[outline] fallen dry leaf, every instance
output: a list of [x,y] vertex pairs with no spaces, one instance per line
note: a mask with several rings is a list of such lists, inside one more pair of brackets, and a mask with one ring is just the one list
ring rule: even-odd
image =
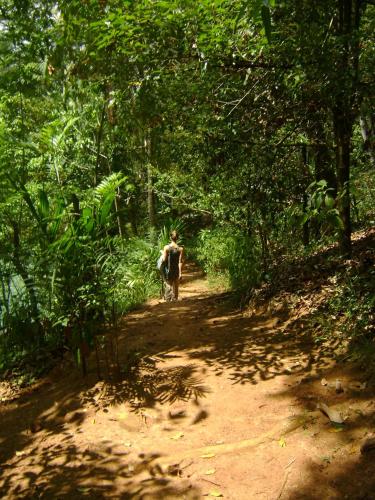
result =
[[176,440],[177,440],[183,437],[185,435],[181,432],[179,432],[173,436],[171,436],[171,439]]
[[344,422],[339,412],[336,410],[330,407],[324,403],[318,403],[317,408],[318,409],[322,411],[330,420],[330,421],[334,423],[341,424]]
[[204,472],[206,473],[203,474],[207,475],[211,475],[216,473],[216,469],[212,468],[214,469],[210,469]]
[[340,432],[344,430],[344,428],[342,427],[333,427],[327,430],[330,431],[328,432],[335,433]]
[[280,447],[286,447],[286,442],[284,438],[280,438],[278,443]]
[[217,497],[223,497],[223,494],[217,490],[212,490],[209,492],[209,496],[215,497],[219,498]]
[[207,454],[201,455],[201,458],[211,458],[215,457],[215,454],[213,453],[209,453]]
[[355,381],[350,383],[349,386],[350,389],[356,391],[356,390],[359,391],[366,389],[367,384],[368,383],[364,382],[363,383]]
[[169,418],[174,419],[186,417],[186,410],[181,408],[177,408],[169,411]]

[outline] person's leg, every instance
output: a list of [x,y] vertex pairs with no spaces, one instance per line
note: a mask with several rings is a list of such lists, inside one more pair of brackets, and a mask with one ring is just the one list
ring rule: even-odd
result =
[[174,299],[177,300],[178,300],[179,292],[179,280],[178,278],[174,280],[173,285],[173,291]]
[[173,292],[172,283],[166,280],[164,284],[165,286],[165,301],[171,301],[173,297]]

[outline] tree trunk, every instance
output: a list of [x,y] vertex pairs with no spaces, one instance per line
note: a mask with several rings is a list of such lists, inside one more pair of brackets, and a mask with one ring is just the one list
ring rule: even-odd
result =
[[147,169],[147,195],[148,213],[149,217],[150,227],[153,231],[156,227],[155,203],[155,198],[153,184],[152,168],[150,164],[148,164]]
[[128,215],[130,222],[133,235],[137,236],[138,234],[138,210],[137,205],[134,200],[135,199],[131,199],[128,206]]
[[267,273],[269,268],[269,251],[268,240],[266,232],[263,230],[264,226],[264,224],[258,224],[258,228],[261,245],[261,251],[262,269],[263,273]]
[[372,166],[375,167],[375,120],[367,106],[363,101],[361,107],[360,123],[361,133],[364,143],[363,149],[368,155]]
[[351,256],[351,228],[350,205],[350,160],[352,129],[355,117],[355,102],[358,84],[358,69],[360,48],[359,37],[359,27],[365,4],[360,0],[338,0],[338,16],[337,35],[341,43],[341,62],[338,66],[337,80],[338,86],[333,107],[333,120],[336,145],[336,170],[338,189],[338,207],[343,226],[340,232],[339,243],[341,254],[346,257]]
[[316,181],[323,180],[323,179],[327,181],[327,186],[333,190],[332,194],[335,198],[337,191],[337,181],[333,165],[332,167],[331,160],[329,150],[327,145],[323,143],[315,144],[315,169]]
[[[10,305],[11,287],[11,283],[10,279],[12,279],[7,275],[3,275],[0,270],[0,280],[1,284],[2,298],[0,301],[0,305],[5,308],[5,319],[7,319],[10,315]],[[0,325],[1,327],[1,322]]]
[[152,161],[151,141],[150,137],[145,137],[144,144],[147,161],[147,200],[148,214],[150,227],[150,231],[153,235],[156,229],[156,223],[155,200],[155,194],[153,184]]
[[[303,214],[306,214],[307,210],[307,203],[308,201],[307,190],[309,183],[308,158],[307,144],[303,144],[301,150],[302,163],[303,173],[303,183],[302,190],[303,188],[302,201],[302,206]],[[303,224],[302,231],[302,240],[305,247],[309,245],[310,241],[310,225],[308,220]]]
[[99,126],[96,137],[96,157],[94,175],[93,184],[95,188],[98,184],[99,173],[100,161],[101,149],[103,133],[104,124],[106,107],[106,101],[104,101],[102,108],[100,119]]
[[[304,246],[306,247],[309,245],[310,241],[309,221],[305,221],[302,227],[302,241]],[[306,190],[303,194],[303,213],[305,214],[307,210],[307,202],[308,200]]]
[[339,243],[341,254],[346,257],[350,257],[351,253],[351,229],[350,198],[350,158],[351,142],[352,126],[350,122],[350,118],[343,111],[343,106],[336,110],[334,119],[336,142],[336,162],[338,189],[338,208],[343,226],[340,232],[340,236]]
[[115,200],[115,204],[116,216],[118,228],[119,236],[123,238],[125,235],[125,226],[123,214],[123,202],[120,189],[118,186]]
[[71,201],[73,206],[73,210],[72,212],[76,221],[78,221],[81,215],[80,204],[78,196],[74,193],[71,196]]

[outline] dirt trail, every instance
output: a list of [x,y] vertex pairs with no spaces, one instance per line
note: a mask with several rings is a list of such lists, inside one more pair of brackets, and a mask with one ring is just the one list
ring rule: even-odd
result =
[[[288,318],[275,315],[248,315],[232,307],[228,295],[212,292],[198,269],[189,267],[185,276],[179,302],[168,304],[153,300],[128,316],[119,329],[119,359],[123,368],[138,363],[122,380],[97,381],[93,361],[89,375],[84,381],[73,367],[62,366],[53,371],[50,376],[15,400],[2,405],[0,412],[0,494],[5,498],[73,498],[196,499],[219,496],[233,500],[270,499],[375,498],[375,466],[373,457],[359,454],[362,439],[371,435],[375,422],[374,387],[370,384],[359,386],[361,374],[333,362],[337,349],[334,345],[315,345],[303,331],[291,334],[286,327]],[[334,426],[315,406],[320,400],[340,411],[345,420],[344,426]],[[337,394],[334,387],[335,378],[340,378],[345,391]],[[328,380],[328,386],[321,385],[322,376]]]

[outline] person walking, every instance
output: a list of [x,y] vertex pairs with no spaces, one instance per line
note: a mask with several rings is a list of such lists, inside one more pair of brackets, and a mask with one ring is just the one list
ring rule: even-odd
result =
[[179,234],[174,230],[170,233],[171,242],[163,248],[163,260],[165,264],[165,278],[166,282],[165,293],[165,301],[171,301],[178,300],[179,292],[179,283],[182,277],[182,270],[184,259],[184,251],[183,247],[178,245]]

